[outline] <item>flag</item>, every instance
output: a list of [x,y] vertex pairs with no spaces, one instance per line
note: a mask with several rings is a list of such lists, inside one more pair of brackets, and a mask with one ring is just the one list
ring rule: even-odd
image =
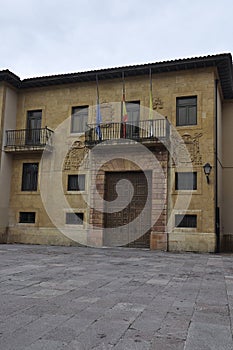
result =
[[150,135],[152,138],[153,134],[153,120],[152,122],[153,116],[153,103],[152,86],[152,74],[151,69],[150,67],[149,76],[150,83],[149,94],[149,111],[150,127]]
[[100,106],[98,102],[97,104],[96,117],[96,122],[97,126],[96,127],[96,131],[98,138],[99,141],[103,140],[102,139],[102,135],[101,128],[102,118],[100,110]]
[[149,98],[150,102],[149,100],[149,119],[153,119],[153,103],[152,88],[152,77],[151,68],[150,71],[150,85]]
[[124,76],[124,72],[122,72],[123,91],[122,102],[122,113],[123,129],[123,137],[126,138],[126,124],[128,120],[128,116],[126,107],[125,96],[125,85]]
[[128,121],[128,116],[126,107],[126,103],[124,99],[123,100],[123,117],[122,118],[123,122],[127,123],[126,122]]
[[100,109],[99,98],[99,90],[98,81],[98,77],[96,74],[96,84],[97,94],[97,98],[96,115],[96,133],[98,137],[98,140],[101,141],[102,141],[102,133],[101,128],[102,118]]

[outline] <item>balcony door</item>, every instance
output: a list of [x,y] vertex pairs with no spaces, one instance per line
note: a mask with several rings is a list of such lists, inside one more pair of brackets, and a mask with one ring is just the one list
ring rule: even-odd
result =
[[28,111],[27,116],[27,121],[26,140],[26,144],[37,145],[41,143],[41,126],[42,112],[41,110],[37,110],[35,111]]
[[139,135],[139,130],[140,110],[140,101],[133,101],[131,102],[126,102],[127,116],[127,121],[125,126],[124,124],[122,129],[124,129],[124,127],[126,132],[124,132],[122,131],[122,138],[125,133],[125,137],[129,139],[138,139]]

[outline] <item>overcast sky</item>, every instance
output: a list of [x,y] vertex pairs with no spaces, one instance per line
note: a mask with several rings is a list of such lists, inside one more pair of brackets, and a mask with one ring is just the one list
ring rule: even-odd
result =
[[74,72],[102,68],[159,61],[177,58],[181,58],[226,52],[233,52],[233,0],[154,0],[76,0],[0,0],[0,69],[9,69],[22,78],[45,75]]

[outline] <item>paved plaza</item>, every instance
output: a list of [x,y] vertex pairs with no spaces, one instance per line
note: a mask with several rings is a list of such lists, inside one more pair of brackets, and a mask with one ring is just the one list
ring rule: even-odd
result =
[[96,249],[92,248],[10,245],[0,245],[0,294],[0,350],[24,349],[31,350],[58,350],[62,349],[73,350],[106,350],[110,349],[119,350],[195,350],[207,349],[216,350],[233,350],[232,334],[233,307],[233,255],[224,255],[181,253],[170,253],[131,249]]

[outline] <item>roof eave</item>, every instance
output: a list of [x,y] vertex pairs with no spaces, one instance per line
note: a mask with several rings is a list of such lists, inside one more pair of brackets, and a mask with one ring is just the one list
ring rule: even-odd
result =
[[174,60],[161,62],[141,64],[139,65],[126,66],[104,69],[95,70],[84,72],[63,74],[25,79],[21,81],[20,78],[8,70],[0,71],[0,81],[2,80],[6,81],[14,86],[22,89],[31,88],[74,83],[95,81],[98,74],[98,80],[103,80],[121,78],[122,76],[122,72],[124,72],[125,77],[136,76],[148,74],[150,68],[153,74],[178,71],[211,67],[217,67],[224,98],[229,99],[233,98],[233,85],[232,62],[232,57],[230,53],[222,54]]

